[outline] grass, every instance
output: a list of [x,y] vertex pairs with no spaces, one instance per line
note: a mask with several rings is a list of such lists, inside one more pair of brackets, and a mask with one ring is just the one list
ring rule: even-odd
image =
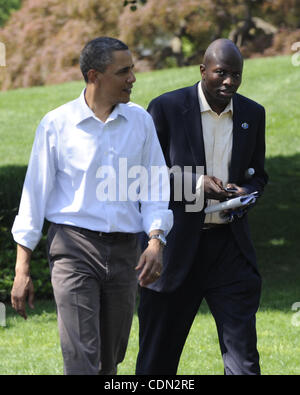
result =
[[[6,375],[14,374],[21,375],[60,375],[63,371],[63,366],[58,335],[54,303],[50,301],[38,301],[34,311],[29,311],[29,316],[27,322],[19,317],[8,307],[6,327],[0,327],[0,375]],[[260,353],[261,368],[264,375],[300,375],[299,355],[300,351],[299,338],[299,327],[295,327],[291,323],[293,311],[281,311],[269,309],[260,311],[257,315],[258,346]],[[178,372],[179,375],[223,375],[223,368],[214,321],[205,303],[201,307],[192,327],[182,355]],[[122,375],[129,375],[134,374],[136,357],[138,352],[138,320],[135,314],[125,361],[120,365],[118,373]]]
[[56,321],[55,307],[53,302],[38,302],[33,313],[32,311],[27,321],[18,316],[8,307],[7,312],[6,327],[0,327],[0,348],[1,352],[0,363],[0,374],[5,375],[13,374],[26,375],[30,375],[61,374],[63,367]]
[[[257,315],[258,345],[261,358],[262,373],[266,375],[300,375],[300,345],[299,341],[300,327],[292,324],[292,318],[296,317],[291,305],[300,301],[300,267],[299,263],[300,249],[299,237],[300,211],[300,141],[299,122],[300,116],[299,68],[292,66],[290,57],[271,58],[247,60],[240,92],[264,105],[267,113],[267,167],[270,177],[270,182],[264,196],[250,215],[253,239],[257,252],[259,265],[263,280],[263,290],[260,309]],[[84,85],[80,81],[61,85],[17,90],[0,93],[0,117],[1,121],[0,138],[0,203],[12,210],[16,205],[17,191],[22,181],[28,160],[36,126],[46,112],[79,95]],[[62,362],[57,329],[55,308],[52,301],[44,302],[39,301],[26,322],[14,314],[7,304],[7,327],[0,327],[0,374],[62,374]],[[223,374],[223,368],[214,321],[205,303],[201,307],[189,335],[180,363],[179,374]],[[138,74],[132,100],[146,107],[150,99],[163,92],[192,84],[199,80],[199,67],[181,68]],[[119,369],[119,374],[133,374],[138,347],[138,323],[135,315],[126,357]]]

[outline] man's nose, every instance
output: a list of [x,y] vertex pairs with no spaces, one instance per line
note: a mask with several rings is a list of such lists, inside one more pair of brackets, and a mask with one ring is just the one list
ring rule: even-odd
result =
[[234,83],[234,78],[231,76],[233,75],[227,74],[224,80],[223,79],[223,84],[228,86],[232,86]]
[[131,71],[129,76],[127,80],[129,83],[133,84],[136,80],[136,79],[135,75],[133,71]]

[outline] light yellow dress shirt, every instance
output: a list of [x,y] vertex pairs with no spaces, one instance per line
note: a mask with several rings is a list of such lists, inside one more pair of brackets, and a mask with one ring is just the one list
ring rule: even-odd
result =
[[[223,112],[219,115],[211,109],[206,99],[200,82],[198,85],[198,94],[201,114],[204,144],[205,150],[207,175],[216,177],[222,180],[225,187],[229,180],[229,169],[232,151],[233,108],[232,99]],[[207,214],[205,218],[205,223],[225,223],[226,221],[220,217],[220,212]],[[208,206],[219,203],[218,201],[210,199],[207,204]]]

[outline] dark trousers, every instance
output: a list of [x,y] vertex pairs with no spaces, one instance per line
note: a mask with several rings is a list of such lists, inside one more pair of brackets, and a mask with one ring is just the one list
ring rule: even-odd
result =
[[[196,314],[203,299],[205,299],[215,320],[224,364],[225,374],[237,375],[260,374],[259,357],[256,345],[257,341],[256,334],[255,315],[258,309],[261,290],[261,279],[257,272],[241,253],[233,238],[229,226],[203,231],[198,253],[191,271],[180,287],[171,293],[162,293],[141,287],[139,310],[140,338],[140,349],[137,361],[136,374],[165,375],[172,375],[176,374],[183,347]],[[201,374],[201,365],[198,372]]]
[[51,273],[51,277],[57,309],[59,331],[64,364],[64,374],[82,375],[113,374],[117,373],[117,365],[123,360],[127,346],[135,306],[137,283],[137,275],[135,269],[139,256],[139,248],[136,235],[132,234],[111,234],[105,235],[72,226],[51,224],[48,234],[48,251]]

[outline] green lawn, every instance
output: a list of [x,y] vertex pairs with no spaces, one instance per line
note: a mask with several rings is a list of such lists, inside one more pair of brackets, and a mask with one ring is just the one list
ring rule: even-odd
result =
[[[270,182],[264,196],[250,215],[253,239],[256,246],[259,264],[263,280],[263,291],[260,309],[257,315],[258,342],[263,375],[278,374],[295,375],[300,373],[300,326],[292,325],[292,305],[300,300],[300,245],[299,241],[300,225],[300,137],[299,124],[300,114],[299,67],[292,66],[290,57],[271,58],[247,60],[240,92],[264,105],[267,113],[267,167],[270,177]],[[31,88],[0,93],[0,117],[1,121],[0,136],[0,218],[4,206],[10,210],[15,210],[17,196],[29,156],[36,126],[46,112],[79,95],[84,85],[80,81],[56,86]],[[25,322],[11,311],[7,302],[7,327],[0,327],[0,374],[62,374],[62,364],[56,322],[55,309],[52,302],[36,302],[36,309]],[[179,374],[223,374],[223,369],[214,322],[205,304],[201,308],[194,323],[183,353],[179,369]],[[192,84],[199,80],[199,67],[181,68],[138,74],[132,100],[145,107],[152,98],[163,92]],[[138,324],[135,316],[126,358],[118,371],[122,374],[133,374],[138,344]],[[0,260],[3,259],[3,241],[0,236]],[[10,253],[9,260],[15,258]],[[6,264],[12,266],[12,261]]]
[[[62,375],[63,367],[57,328],[55,308],[53,302],[41,302],[36,303],[35,310],[29,313],[28,321],[24,321],[8,308],[6,327],[0,327],[0,375],[10,374],[31,375]],[[275,309],[261,310],[257,315],[258,347],[260,352],[262,375],[300,375],[299,357],[300,353],[299,337],[300,327],[294,327],[291,323],[292,313],[288,305],[285,312]],[[208,311],[205,302],[199,312],[194,323],[184,349],[179,368],[178,374],[189,375],[223,375],[222,359],[220,354],[214,320]],[[138,320],[135,314],[128,348],[125,359],[119,367],[119,374],[125,375],[134,374],[136,357],[138,350]]]

